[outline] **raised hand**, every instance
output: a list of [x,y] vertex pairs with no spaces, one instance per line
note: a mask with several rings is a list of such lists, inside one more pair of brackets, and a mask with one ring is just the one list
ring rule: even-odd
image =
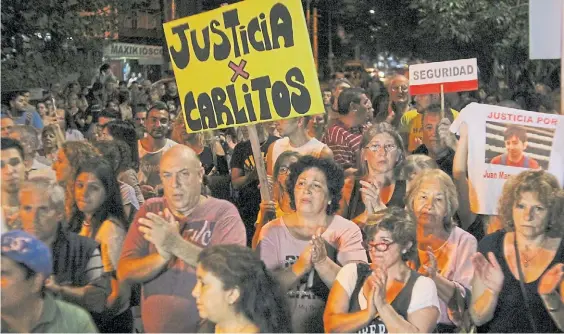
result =
[[474,269],[474,276],[481,280],[484,285],[495,294],[499,294],[503,286],[504,279],[504,275],[498,262],[494,254],[491,252],[488,253],[488,259],[485,258],[484,255],[478,252],[471,258]]
[[423,265],[423,267],[426,272],[426,273],[429,278],[434,279],[437,275],[437,260],[430,246],[426,251],[429,260],[428,265]]
[[321,263],[327,259],[327,252],[324,239],[321,235],[323,230],[318,229],[310,242],[312,246],[311,258],[311,262],[315,265]]
[[382,269],[376,266],[373,271],[370,277],[368,278],[370,286],[374,288],[373,302],[376,307],[377,308],[386,303],[386,295],[387,273]]
[[438,127],[437,132],[439,137],[447,146],[451,148],[456,149],[457,140],[455,136],[450,130],[451,123],[449,119],[447,118],[443,118],[438,125]]
[[538,288],[539,295],[548,295],[557,292],[558,287],[563,283],[564,273],[564,264],[560,263],[552,267],[542,275]]
[[362,195],[362,199],[365,205],[368,214],[373,214],[381,210],[386,209],[386,205],[382,201],[380,196],[381,188],[377,183],[373,183],[361,180],[360,183],[362,186],[360,190]]
[[175,237],[179,237],[179,225],[172,214],[167,208],[164,212],[159,212],[159,214],[150,213],[149,212],[145,218],[140,218],[139,221],[140,225],[139,230],[143,235],[146,240],[154,244],[158,252],[164,259],[169,260],[172,256],[172,246]]

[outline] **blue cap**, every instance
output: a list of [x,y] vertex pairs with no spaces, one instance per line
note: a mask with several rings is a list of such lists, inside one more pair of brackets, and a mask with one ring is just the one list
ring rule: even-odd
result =
[[52,273],[52,267],[53,267],[51,251],[49,247],[35,237],[21,230],[12,230],[1,235],[1,255],[6,257],[14,261],[24,265],[35,272],[43,274],[47,279]]

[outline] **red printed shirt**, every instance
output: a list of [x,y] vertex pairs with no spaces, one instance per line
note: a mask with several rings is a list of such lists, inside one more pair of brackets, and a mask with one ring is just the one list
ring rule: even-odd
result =
[[[168,264],[168,268],[152,280],[143,283],[143,294],[141,302],[142,319],[146,333],[193,333],[198,331],[198,324],[200,320],[195,301],[191,294],[196,282],[195,269],[183,261],[175,258]],[[212,198],[208,198],[195,209],[188,217],[182,218],[175,217],[180,224],[180,230],[184,239],[203,248],[219,244],[235,244],[246,246],[246,235],[245,228],[237,210],[234,205],[226,201]],[[124,242],[120,259],[144,257],[157,252],[155,246],[144,239],[143,235],[139,230],[139,219],[145,217],[148,212],[157,213],[167,207],[166,200],[162,198],[154,198],[146,201],[137,213]]]
[[361,134],[351,132],[350,129],[346,129],[344,124],[338,120],[327,129],[323,139],[324,143],[333,151],[334,159],[344,170],[352,167],[356,167],[357,157],[359,151],[362,138]]

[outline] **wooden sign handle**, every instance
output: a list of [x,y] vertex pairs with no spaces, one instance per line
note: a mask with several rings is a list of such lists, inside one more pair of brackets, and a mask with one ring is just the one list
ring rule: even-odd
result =
[[261,149],[256,126],[253,124],[247,126],[249,134],[249,138],[251,143],[253,154],[255,162],[255,167],[257,171],[259,177],[261,197],[263,202],[267,202],[271,200],[271,198],[265,165],[264,159]]

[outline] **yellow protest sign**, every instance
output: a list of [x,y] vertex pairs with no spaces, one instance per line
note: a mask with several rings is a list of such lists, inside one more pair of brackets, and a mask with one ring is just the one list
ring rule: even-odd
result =
[[185,118],[187,132],[196,132],[209,129],[217,129],[309,115],[324,113],[320,89],[301,2],[297,0],[274,1],[268,0],[246,0],[233,5],[221,7],[215,10],[169,22],[163,25]]

